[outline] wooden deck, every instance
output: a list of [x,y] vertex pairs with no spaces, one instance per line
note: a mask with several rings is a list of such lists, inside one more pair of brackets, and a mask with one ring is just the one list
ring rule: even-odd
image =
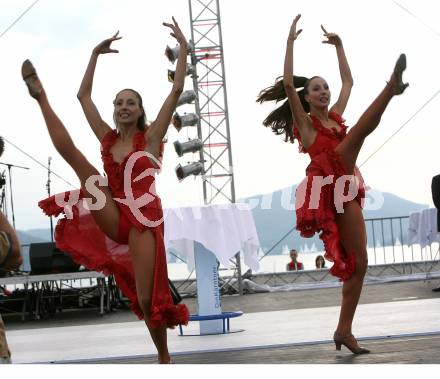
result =
[[[184,354],[173,355],[173,359],[176,364],[421,364],[440,364],[440,334],[435,334],[399,337],[392,337],[377,339],[371,339],[362,341],[361,345],[371,350],[370,354],[356,356],[350,353],[344,346],[341,351],[336,351],[333,343],[328,342],[312,344],[251,349],[239,351],[235,350]],[[156,363],[155,357],[130,357],[113,359],[82,361],[76,363],[107,364],[149,364]]]

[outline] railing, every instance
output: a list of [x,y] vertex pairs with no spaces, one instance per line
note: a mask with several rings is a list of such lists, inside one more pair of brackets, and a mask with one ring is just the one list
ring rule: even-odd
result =
[[[378,218],[365,219],[368,237],[368,250],[369,265],[367,277],[374,278],[382,278],[388,276],[404,276],[408,275],[429,277],[433,273],[440,273],[439,243],[432,244],[422,249],[419,245],[407,245],[408,216],[400,217]],[[337,282],[336,278],[332,277],[326,269],[314,270],[314,260],[317,254],[324,255],[321,251],[299,254],[305,265],[305,271],[286,272],[285,267],[289,260],[289,256],[283,255],[273,255],[269,253],[274,249],[267,249],[268,254],[260,258],[263,269],[261,273],[252,273],[252,280],[262,284],[275,285],[310,283]],[[174,281],[180,292],[194,295],[196,291],[195,282],[195,275],[186,271],[186,264],[179,265],[184,273],[177,278],[171,273],[170,278]],[[220,284],[222,293],[234,293],[236,280],[233,275],[233,271],[221,268],[219,274]],[[278,247],[288,236],[297,231],[293,229],[285,235],[277,242]],[[30,265],[26,266],[26,250],[30,245],[23,245],[25,260],[24,269],[30,270]],[[171,263],[169,272],[173,273],[173,268]],[[93,285],[90,281],[87,285]],[[179,261],[184,261],[179,257]]]
[[[379,265],[393,263],[418,262],[438,259],[438,248],[437,244],[432,244],[422,249],[419,245],[408,245],[407,234],[409,220],[409,216],[400,216],[402,217],[374,218],[365,220],[368,244],[367,248],[369,265]],[[280,246],[286,239],[294,233],[298,233],[294,228],[287,233],[272,247],[265,252],[259,261],[264,263],[264,260],[273,259],[281,256],[278,254],[270,254],[275,248]],[[325,255],[322,250],[313,251],[299,254],[302,259],[314,258],[318,255]],[[284,267],[279,267],[276,271],[285,271]],[[314,263],[311,267],[310,263],[307,268],[314,268]],[[284,256],[287,264],[289,257]]]
[[408,262],[417,262],[437,259],[436,256],[438,249],[434,250],[432,244],[422,249],[419,245],[413,245],[408,246],[407,234],[409,218],[407,215],[401,217],[379,218],[369,219],[365,219],[367,232],[371,231],[369,234],[373,239],[372,243],[367,244],[372,250],[374,258],[373,264],[403,263]]

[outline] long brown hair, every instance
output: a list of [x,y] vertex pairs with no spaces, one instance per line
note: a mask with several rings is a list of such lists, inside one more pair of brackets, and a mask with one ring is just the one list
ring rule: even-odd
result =
[[[292,114],[288,100],[287,99],[284,103],[270,113],[263,122],[263,125],[271,128],[276,135],[285,135],[285,142],[289,142],[293,143],[295,138],[293,132],[293,121]],[[262,103],[268,101],[274,101],[277,103],[287,98],[287,95],[284,88],[283,79],[282,76],[277,78],[275,84],[262,90],[258,95],[257,102]],[[306,113],[310,113],[310,108],[309,103],[305,100],[305,96],[308,92],[308,87],[311,80],[317,77],[308,78],[299,76],[294,76],[293,81],[302,105]]]

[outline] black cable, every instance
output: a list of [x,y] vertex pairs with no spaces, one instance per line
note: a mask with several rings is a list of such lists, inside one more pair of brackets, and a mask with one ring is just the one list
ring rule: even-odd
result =
[[[4,140],[12,146],[18,150],[32,160],[42,167],[46,170],[49,170],[49,168],[47,167],[42,163],[37,160],[20,148],[14,144],[4,137],[3,138]],[[67,184],[76,189],[78,189],[78,188],[63,178],[52,170],[50,172],[63,181]]]

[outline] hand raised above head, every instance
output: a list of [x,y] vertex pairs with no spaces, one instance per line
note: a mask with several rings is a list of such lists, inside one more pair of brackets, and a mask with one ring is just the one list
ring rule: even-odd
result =
[[180,28],[177,22],[173,16],[172,18],[173,24],[163,22],[163,25],[172,29],[172,32],[169,34],[174,37],[180,45],[187,44],[186,38],[185,37]]
[[298,14],[293,21],[289,32],[289,36],[288,39],[292,41],[294,41],[302,31],[302,29],[298,30],[298,31],[296,30],[298,22],[302,15]]
[[321,29],[323,30],[324,34],[324,36],[328,39],[321,42],[329,44],[336,46],[342,46],[342,41],[340,37],[336,34],[327,32],[323,25],[321,25]]
[[114,41],[121,40],[119,39],[123,38],[118,36],[119,32],[118,30],[111,38],[106,39],[100,43],[94,48],[93,52],[96,54],[118,53],[120,52],[117,50],[111,49],[111,45]]

